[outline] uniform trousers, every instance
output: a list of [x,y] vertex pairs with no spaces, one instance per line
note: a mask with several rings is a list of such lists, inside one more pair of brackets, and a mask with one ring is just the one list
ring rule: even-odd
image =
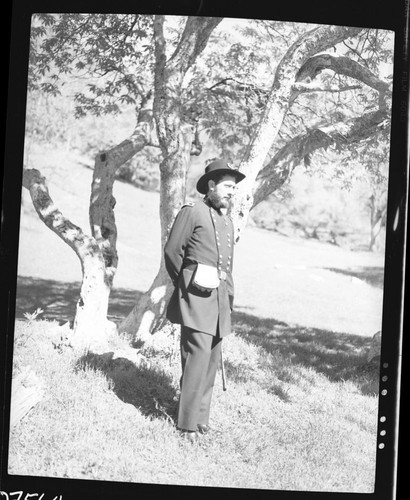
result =
[[196,331],[187,327],[181,326],[181,343],[180,341],[181,354],[182,374],[180,382],[181,391],[180,395],[178,411],[178,428],[190,431],[196,431],[198,424],[207,425],[209,421],[210,409],[212,394],[217,370],[220,359],[222,340],[218,332],[216,336]]

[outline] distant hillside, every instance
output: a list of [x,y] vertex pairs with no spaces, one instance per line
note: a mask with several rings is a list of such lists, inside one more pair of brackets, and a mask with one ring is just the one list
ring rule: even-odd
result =
[[[236,289],[236,310],[263,317],[269,317],[288,323],[362,335],[371,335],[380,328],[382,297],[381,279],[384,255],[367,252],[350,252],[333,245],[302,239],[293,239],[253,227],[248,227],[235,250],[234,272]],[[160,258],[160,230],[158,210],[159,195],[141,190],[122,182],[117,181],[114,189],[118,235],[119,266],[114,287],[145,291],[151,283],[158,269]],[[23,191],[18,274],[64,282],[81,281],[80,263],[73,251],[66,245],[39,220],[26,190]],[[30,165],[39,169],[48,178],[50,194],[61,211],[76,224],[88,231],[88,207],[92,174],[90,160],[68,155],[63,151],[34,149],[30,152]]]

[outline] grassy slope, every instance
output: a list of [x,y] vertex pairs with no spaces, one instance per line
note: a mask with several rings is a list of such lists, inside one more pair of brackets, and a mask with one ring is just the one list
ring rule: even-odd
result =
[[[223,432],[212,439],[205,437],[197,446],[182,442],[175,431],[173,421],[178,393],[179,360],[166,333],[158,336],[154,346],[140,353],[143,357],[132,363],[120,339],[113,339],[112,354],[79,357],[60,339],[65,330],[56,323],[41,321],[16,323],[15,371],[29,364],[46,383],[48,397],[39,404],[13,429],[10,442],[10,473],[123,481],[256,488],[370,492],[373,485],[376,446],[378,366],[365,366],[365,357],[371,334],[380,327],[382,288],[370,286],[380,275],[381,256],[349,253],[335,247],[302,241],[294,241],[249,227],[237,249],[235,265],[237,306],[234,318],[235,333],[225,341],[225,354],[229,391],[223,392],[218,377],[213,401],[212,426]],[[154,276],[159,258],[158,239],[157,196],[118,183],[116,187],[120,264],[116,285],[120,298],[125,289],[144,291]],[[26,203],[21,225],[20,256],[20,275],[32,277],[21,281],[20,296],[37,277],[43,285],[24,304],[30,311],[39,305],[46,306],[45,315],[55,307],[62,313],[67,304],[60,296],[45,303],[47,279],[56,280],[62,290],[80,278],[77,258],[46,228],[33,216],[30,205]],[[36,159],[49,165],[58,164],[60,174],[52,173],[51,194],[64,212],[78,224],[87,227],[88,189],[91,171],[51,153]],[[75,187],[69,173],[82,182]]]
[[[324,374],[273,349],[269,350],[247,338],[244,326],[224,344],[229,391],[222,391],[220,379],[215,382],[212,427],[221,432],[192,445],[179,438],[173,423],[178,391],[179,363],[178,354],[171,363],[172,345],[164,334],[155,347],[141,353],[145,356],[136,363],[129,362],[119,339],[113,343],[113,353],[104,355],[89,354],[80,358],[60,340],[64,328],[53,323],[38,321],[30,325],[21,321],[17,323],[15,369],[30,365],[46,383],[47,395],[13,430],[11,435],[9,472],[13,474],[33,475],[137,482],[250,488],[370,492],[373,485],[376,442],[377,396],[363,394],[364,384],[376,381],[376,373],[362,371],[363,356],[356,354],[356,367],[351,367],[352,380],[332,380]],[[251,330],[260,332],[262,325],[254,324]]]

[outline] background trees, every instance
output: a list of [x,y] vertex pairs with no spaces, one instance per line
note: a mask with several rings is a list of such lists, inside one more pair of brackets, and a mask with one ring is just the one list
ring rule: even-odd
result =
[[[247,221],[250,210],[287,185],[299,164],[310,175],[351,188],[358,178],[367,179],[372,224],[384,221],[377,214],[375,200],[383,200],[383,194],[371,192],[377,186],[385,186],[388,149],[392,44],[391,34],[385,31],[331,26],[311,26],[292,23],[189,17],[67,14],[36,16],[32,31],[29,79],[29,91],[31,96],[55,96],[59,103],[66,102],[66,117],[98,116],[101,135],[92,132],[95,151],[94,176],[91,188],[90,211],[91,236],[86,235],[60,216],[52,204],[43,179],[27,165],[25,184],[42,219],[72,246],[79,256],[83,270],[83,285],[78,306],[76,326],[77,338],[94,341],[101,331],[101,323],[118,263],[113,187],[116,176],[138,181],[139,165],[143,165],[152,185],[160,190],[161,243],[187,193],[196,196],[191,186],[198,171],[188,169],[195,155],[224,156],[247,174],[247,180],[240,185],[232,212],[239,236]],[[123,332],[144,337],[162,325],[162,315],[170,289],[162,261],[155,282],[120,327]],[[330,225],[321,211],[315,216],[302,207],[297,221],[310,237],[318,237],[321,229],[338,244],[337,224]],[[89,141],[89,130],[74,139],[72,126],[65,129],[50,123],[47,134],[65,135],[67,148],[76,142],[81,149]],[[106,131],[113,132],[109,115],[126,116],[132,128],[126,140],[116,140]],[[38,120],[27,120],[28,133],[37,134]],[[38,100],[33,109],[36,114],[45,113]],[[146,163],[159,168],[153,176]]]

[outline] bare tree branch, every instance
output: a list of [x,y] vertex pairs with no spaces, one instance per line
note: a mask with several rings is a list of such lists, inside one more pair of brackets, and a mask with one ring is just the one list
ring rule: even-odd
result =
[[246,218],[240,214],[246,214],[252,205],[250,191],[253,183],[266,158],[272,143],[276,138],[285,117],[291,105],[291,99],[293,92],[292,87],[301,68],[306,62],[316,54],[324,51],[346,39],[359,33],[361,29],[357,28],[334,26],[319,26],[305,33],[294,42],[280,61],[277,67],[274,80],[264,112],[253,137],[240,168],[247,177],[239,186],[240,195],[236,196],[238,206],[233,208],[233,212],[239,214],[239,221]]
[[152,108],[153,98],[152,92],[149,92],[142,101],[137,123],[132,135],[118,145],[107,151],[102,151],[96,156],[94,165],[89,212],[90,225],[92,233],[103,254],[106,267],[112,281],[118,266],[118,255],[116,247],[117,237],[117,232],[114,209],[116,201],[113,195],[113,187],[115,179],[115,174],[119,167],[131,158],[150,142],[154,125]]
[[[382,101],[384,102],[385,94],[390,92],[390,84],[379,78],[364,66],[347,57],[336,57],[329,54],[320,54],[309,59],[304,63],[297,73],[295,81],[292,86],[293,94],[291,98],[292,103],[300,93],[313,92],[330,92],[332,93],[360,89],[360,85],[322,87],[311,82],[323,71],[327,69],[332,71],[336,74],[341,75],[348,76],[380,92]],[[269,90],[261,88],[241,82],[233,78],[228,77],[218,82],[207,88],[208,91],[213,91],[219,87],[224,85],[228,85],[236,91],[245,92],[251,92],[267,99],[269,95]],[[266,102],[260,102],[260,107],[265,106]],[[308,83],[301,83],[302,80]]]
[[331,70],[340,75],[345,75],[361,82],[382,93],[386,93],[390,91],[390,84],[379,78],[364,66],[355,61],[349,57],[341,56],[336,57],[329,54],[319,54],[306,61],[301,67],[297,74],[296,81],[305,80],[312,81],[318,74],[327,69]]
[[309,131],[294,138],[278,151],[265,167],[261,170],[257,178],[253,198],[253,207],[262,201],[273,192],[283,185],[297,166],[319,149],[326,149],[332,145],[344,146],[349,144],[358,143],[388,127],[388,114],[381,111],[374,111],[347,122],[343,121]]
[[155,96],[153,107],[157,128],[158,138],[164,157],[168,156],[174,147],[178,147],[178,140],[172,141],[168,140],[175,135],[171,131],[180,128],[181,102],[180,96],[182,83],[187,71],[194,63],[196,59],[204,49],[211,33],[220,22],[222,18],[188,17],[184,29],[174,53],[167,62],[166,55],[166,44],[164,36],[164,16],[155,16],[154,23],[155,52],[156,60],[154,83],[155,87]]
[[72,248],[81,260],[88,251],[99,253],[99,248],[95,239],[85,234],[82,229],[74,224],[61,213],[54,203],[49,193],[45,177],[36,169],[23,169],[23,185],[30,193],[34,207],[42,221],[67,244]]
[[184,76],[188,68],[192,66],[196,59],[204,49],[212,32],[221,21],[223,18],[213,17],[204,17],[190,16],[187,20],[185,27],[174,53],[171,57],[169,63],[172,65],[176,64],[181,72],[181,69]]
[[[289,102],[293,103],[300,93],[305,92],[328,92],[335,93],[350,90],[361,89],[360,85],[321,87],[310,82],[325,69],[329,69],[338,75],[342,75],[350,77],[376,90],[380,93],[379,100],[379,108],[386,111],[386,96],[390,91],[390,84],[374,75],[369,69],[355,61],[347,57],[336,57],[329,54],[320,54],[311,57],[302,65],[296,75],[295,82],[292,86],[293,93]],[[261,107],[265,107],[269,94],[268,90],[244,83],[232,78],[228,77],[208,87],[208,91],[217,91],[223,93],[225,92],[217,89],[225,84],[236,91],[251,93],[260,97],[259,101],[256,105]],[[301,83],[301,80],[307,80],[307,83]]]
[[147,95],[143,99],[138,114],[136,127],[130,137],[129,137],[119,144],[108,150],[100,153],[100,156],[103,155],[111,160],[111,166],[115,169],[122,165],[143,148],[152,141],[152,134],[154,129],[153,110],[153,92],[149,91]]
[[166,43],[164,33],[164,28],[165,16],[159,15],[154,17],[153,26],[155,42],[154,50],[155,54],[156,66],[156,75],[158,78],[164,70],[166,62]]
[[352,85],[339,87],[337,86],[331,86],[323,87],[316,84],[312,84],[306,83],[308,84],[295,83],[293,86],[293,90],[298,94],[302,93],[319,92],[324,92],[335,93],[348,91],[360,89],[363,88],[359,85]]

